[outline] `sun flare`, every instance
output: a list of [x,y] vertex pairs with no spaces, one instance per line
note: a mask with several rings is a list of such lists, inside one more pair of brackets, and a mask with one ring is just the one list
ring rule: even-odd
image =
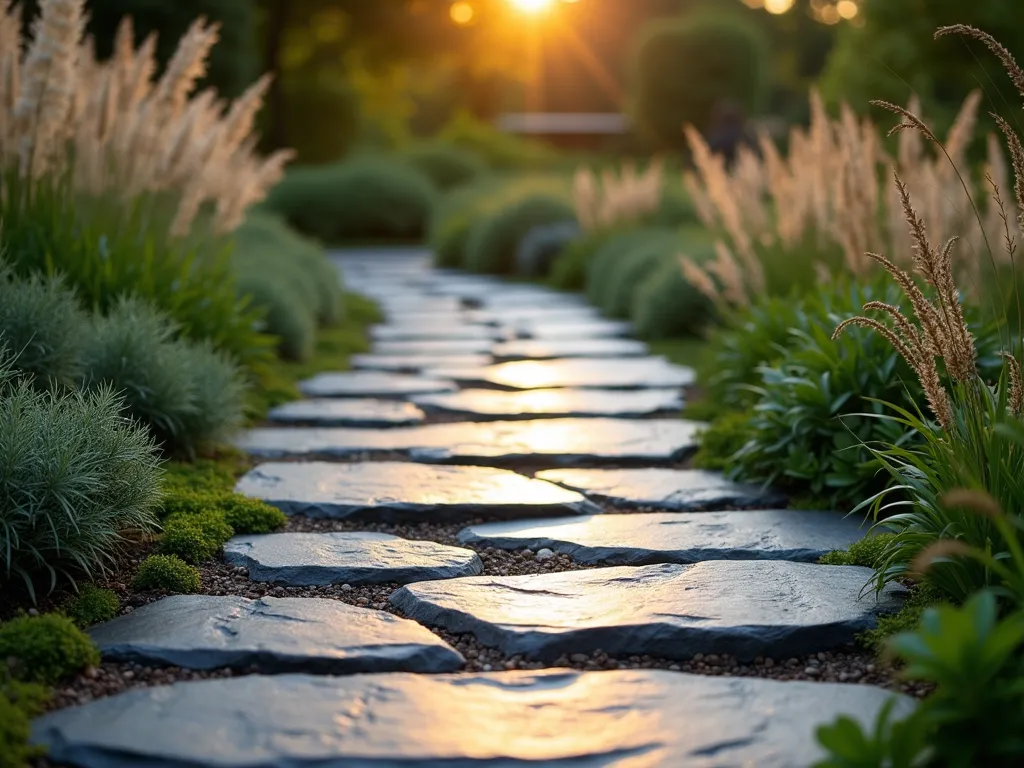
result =
[[537,14],[546,10],[554,4],[554,0],[509,0],[510,4],[518,10],[525,13],[532,14]]

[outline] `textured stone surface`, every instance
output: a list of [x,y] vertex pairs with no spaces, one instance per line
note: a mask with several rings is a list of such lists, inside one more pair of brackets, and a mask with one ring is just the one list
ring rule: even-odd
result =
[[709,561],[691,565],[673,564],[607,568],[531,576],[481,577],[409,585],[392,594],[391,602],[408,616],[429,626],[439,626],[456,633],[471,632],[483,644],[532,659],[552,660],[565,653],[589,653],[599,649],[613,655],[648,655],[686,659],[698,653],[730,654],[743,661],[760,656],[784,658],[822,651],[853,641],[856,634],[875,625],[877,611],[898,609],[900,600],[889,590],[877,602],[873,593],[860,594],[873,573],[867,568],[774,561]]
[[594,499],[622,506],[643,507],[682,511],[734,507],[766,507],[779,506],[786,501],[782,494],[757,486],[733,483],[719,473],[697,470],[686,470],[659,468],[637,468],[633,469],[607,469],[546,470],[538,473],[538,477],[581,492]]
[[312,586],[336,584],[358,585],[384,583],[402,583],[476,575],[483,570],[478,556],[472,551],[425,541],[411,541],[386,534],[332,532],[328,533],[283,533],[241,536],[232,539],[224,546],[224,560],[230,564],[247,568],[251,580],[292,586]]
[[602,416],[621,417],[642,416],[681,410],[684,404],[681,392],[677,389],[633,390],[563,389],[542,389],[515,391],[503,391],[487,389],[465,389],[454,393],[414,396],[412,401],[428,411],[439,411],[473,417],[475,419],[512,419],[546,417]]
[[483,339],[487,340],[495,338],[495,331],[485,326],[475,325],[459,322],[445,322],[436,321],[420,323],[399,325],[395,324],[380,325],[373,327],[370,331],[371,338],[380,341],[397,341],[427,339],[451,340],[458,339]]
[[707,560],[785,560],[815,562],[829,551],[846,548],[866,533],[857,518],[840,513],[791,510],[753,510],[744,511],[602,515],[529,522],[503,522],[470,526],[458,534],[461,542],[505,549],[547,549],[571,555],[578,563],[606,565],[639,565],[655,563],[694,563]]
[[[722,768],[729,765],[765,768],[805,768],[823,758],[814,738],[814,727],[845,713],[868,727],[891,693],[867,686],[699,676],[659,671],[633,670],[581,673],[562,671],[425,676],[404,673],[327,678],[304,675],[250,676],[139,689],[48,715],[34,722],[33,741],[49,747],[51,760],[86,768],[136,768],[159,765],[163,768],[321,768],[346,766],[372,768],[530,765],[617,768]],[[901,696],[894,712],[898,718],[910,711],[913,703]]]
[[695,383],[695,373],[691,368],[670,364],[660,358],[620,358],[592,359],[573,359],[542,361],[528,360],[504,363],[478,369],[437,368],[430,371],[431,375],[463,382],[478,382],[515,389],[561,388],[566,387],[626,389],[685,387]]
[[420,340],[398,341],[382,341],[374,344],[373,348],[374,354],[393,356],[399,355],[408,356],[421,356],[438,355],[442,356],[488,354],[494,342],[488,339],[467,339],[465,340]]
[[265,597],[256,601],[236,596],[175,595],[140,607],[129,613],[92,629],[89,634],[107,660],[204,670],[220,668],[244,669],[254,664],[262,673],[299,672],[334,674],[400,671],[433,673],[455,671],[465,663],[460,654],[422,626],[385,612],[356,607],[331,599]]
[[480,467],[438,466],[396,462],[347,463],[293,463],[260,464],[239,480],[236,492],[262,499],[288,513],[317,517],[342,518],[355,517],[372,520],[452,520],[484,516],[517,517],[551,516],[596,512],[600,509],[579,494],[549,483],[528,478],[510,471]]
[[355,371],[351,372],[319,374],[300,383],[300,391],[305,395],[312,397],[402,397],[417,394],[455,391],[454,382],[430,378],[370,371]]
[[342,457],[375,452],[397,452],[423,462],[498,465],[518,464],[524,461],[557,466],[571,466],[590,463],[645,464],[667,463],[683,459],[697,448],[696,434],[703,428],[702,424],[679,419],[634,420],[601,418],[581,419],[568,418],[525,421],[504,421],[485,423],[450,423],[383,430],[290,427],[253,429],[243,433],[236,445],[254,456],[267,458],[316,455]]
[[363,427],[368,428],[418,425],[424,421],[424,413],[413,404],[396,401],[354,398],[350,399],[322,399],[289,402],[271,409],[268,415],[270,422],[313,424],[325,426]]
[[526,323],[544,323],[548,324],[586,322],[602,319],[600,312],[590,305],[581,304],[577,301],[566,306],[512,307],[479,309],[467,311],[465,315],[469,321],[497,325],[520,325]]
[[579,339],[617,337],[626,336],[631,333],[632,327],[630,323],[623,321],[604,319],[597,319],[586,321],[555,322],[525,321],[516,325],[521,332],[516,334],[519,338],[546,339]]
[[[647,355],[647,346],[642,342],[636,340],[623,338],[599,338],[591,339],[515,340],[496,344],[492,349],[493,357],[503,360],[543,360],[563,358],[614,357],[628,357]],[[467,363],[438,363],[450,367],[466,367]],[[480,363],[469,363],[470,367]]]
[[355,370],[374,370],[404,373],[419,373],[429,368],[444,367],[461,367],[484,366],[492,362],[490,355],[399,355],[360,354],[351,356],[350,363]]

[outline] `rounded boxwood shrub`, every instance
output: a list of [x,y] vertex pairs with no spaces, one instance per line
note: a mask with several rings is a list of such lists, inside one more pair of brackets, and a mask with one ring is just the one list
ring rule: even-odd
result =
[[78,594],[68,602],[64,609],[64,613],[80,627],[85,628],[110,620],[117,616],[121,604],[117,594],[111,590],[97,587],[91,584],[86,584],[80,588]]
[[219,552],[222,546],[234,533],[232,527],[226,522],[224,514],[220,510],[211,508],[198,513],[174,515],[166,520],[158,548],[161,553],[178,557],[187,563],[198,564],[214,558]]
[[159,590],[181,594],[192,594],[198,592],[201,586],[201,577],[198,570],[174,555],[157,554],[148,556],[140,565],[132,581],[132,588],[140,591]]
[[634,231],[610,241],[595,252],[587,268],[587,295],[589,300],[600,308],[606,314],[617,317],[628,317],[632,309],[633,293],[645,277],[662,263],[677,255],[679,239],[675,230],[664,228],[653,228]]
[[442,142],[429,142],[416,145],[403,152],[402,157],[411,165],[430,178],[439,190],[447,190],[461,185],[473,180],[487,172],[487,167],[480,155],[470,149]]
[[300,232],[329,244],[368,240],[406,241],[423,239],[438,190],[426,175],[400,160],[365,155],[333,166],[297,168],[289,172],[283,181],[272,190],[265,204],[266,208],[282,217]]
[[619,229],[601,229],[586,232],[579,238],[568,244],[556,258],[550,271],[549,282],[554,287],[564,290],[578,291],[585,289],[588,266],[595,254],[607,243],[624,232]]
[[68,617],[55,613],[48,613],[34,616],[21,616],[0,625],[0,658],[9,660],[14,678],[28,682],[51,685],[84,669],[98,664],[100,660],[99,652],[89,637]]
[[714,309],[710,300],[690,284],[683,276],[678,257],[678,253],[684,253],[697,260],[705,260],[713,257],[711,246],[686,247],[682,244],[676,253],[665,259],[640,282],[634,293],[630,316],[636,332],[641,338],[656,339],[698,335],[714,318]]
[[22,373],[33,378],[39,386],[57,385],[67,387],[76,384],[82,367],[81,350],[83,335],[88,325],[88,317],[80,305],[77,295],[58,276],[53,278],[36,275],[23,279],[18,279],[9,268],[0,263],[0,341],[13,357],[13,367]]
[[463,266],[470,232],[474,218],[467,212],[462,211],[446,217],[441,223],[437,224],[431,235],[430,241],[432,245],[436,265],[443,268],[457,268]]
[[[311,357],[315,349],[317,326],[313,309],[274,267],[269,269],[241,272],[238,279],[239,294],[247,297],[264,312],[264,330],[278,339],[277,352],[281,358],[294,361],[306,361]],[[258,266],[255,261],[248,266]]]
[[560,198],[545,194],[536,194],[508,203],[491,214],[476,221],[469,231],[466,249],[466,267],[474,271],[495,274],[512,274],[515,270],[516,252],[522,238],[533,228],[537,226],[575,220],[575,214],[571,204]]

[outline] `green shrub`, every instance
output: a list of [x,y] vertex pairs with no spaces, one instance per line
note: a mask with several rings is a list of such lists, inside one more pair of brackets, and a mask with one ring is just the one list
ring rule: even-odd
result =
[[13,364],[18,371],[30,376],[42,386],[53,384],[64,387],[73,386],[81,373],[81,346],[88,319],[75,293],[58,277],[50,278],[34,275],[25,279],[18,279],[9,268],[0,263],[0,339],[14,357]]
[[100,655],[90,638],[67,617],[55,612],[33,616],[21,616],[0,625],[0,659],[10,659],[12,672],[16,679],[33,683],[52,685],[88,667],[99,664]]
[[145,302],[124,298],[116,304],[107,317],[97,319],[84,348],[86,387],[113,386],[123,395],[126,412],[149,428],[167,452],[193,455],[196,450],[226,438],[243,421],[245,385],[241,372],[230,360],[207,345],[175,338],[176,327],[166,317]]
[[132,588],[139,591],[160,590],[180,594],[192,594],[198,592],[201,586],[201,577],[199,571],[176,556],[158,554],[148,556],[140,565],[132,581]]
[[[668,258],[642,280],[634,292],[631,318],[636,332],[641,338],[654,340],[679,336],[696,336],[714,319],[714,310],[709,299],[684,280],[678,258]],[[712,257],[712,247],[701,244],[690,247],[681,244],[680,251],[701,262]]]
[[513,134],[503,132],[491,124],[482,121],[467,113],[461,113],[449,122],[438,134],[438,141],[471,151],[483,160],[491,169],[506,171],[538,170],[552,167],[558,163],[559,154],[544,144],[527,140]]
[[20,577],[34,595],[35,583],[42,574],[52,587],[60,574],[72,580],[104,568],[115,560],[123,529],[153,529],[159,496],[160,473],[155,445],[146,430],[123,420],[119,399],[107,388],[89,394],[40,392],[24,380],[15,381],[9,362],[0,357],[0,578]]
[[414,145],[401,154],[404,160],[431,179],[437,188],[443,191],[459,186],[475,179],[487,172],[487,166],[479,155],[470,149],[440,142],[432,142]]
[[428,177],[401,161],[365,155],[333,166],[298,168],[290,171],[283,181],[273,189],[266,203],[267,209],[281,216],[298,231],[329,244],[366,240],[418,240],[424,238],[437,191]]
[[746,444],[751,436],[750,424],[753,414],[748,411],[727,411],[714,420],[700,434],[700,446],[692,461],[694,467],[708,470],[729,471],[734,465],[734,457]]
[[885,533],[880,533],[875,535],[870,535],[850,545],[847,550],[835,550],[828,553],[820,559],[820,563],[830,565],[842,565],[859,566],[874,569],[881,563],[886,547],[890,545],[894,535]]
[[170,516],[164,523],[164,532],[160,538],[158,548],[161,553],[176,556],[187,563],[198,564],[214,558],[220,551],[224,543],[230,539],[234,532],[232,528],[226,521],[224,513],[218,509],[211,509],[200,512]]
[[239,290],[263,310],[266,331],[278,338],[277,354],[284,359],[294,361],[305,361],[312,357],[315,348],[317,328],[315,316],[311,306],[303,301],[302,295],[290,286],[284,272],[276,264],[258,270],[259,262],[253,259],[249,267],[258,267],[254,271],[242,273],[239,278]]
[[68,602],[62,611],[82,629],[113,619],[120,609],[120,599],[112,590],[99,588],[91,584],[81,586],[77,595]]
[[576,215],[571,205],[564,200],[548,195],[537,194],[512,202],[489,216],[478,220],[471,226],[466,247],[466,267],[474,271],[495,274],[510,274],[515,270],[516,251],[520,241],[532,228],[541,225],[574,220]]
[[282,79],[281,86],[285,108],[273,116],[279,123],[282,145],[293,148],[297,151],[296,163],[312,165],[339,162],[355,143],[359,135],[360,119],[359,97],[355,90],[340,77],[344,73],[338,68],[309,72],[307,67],[288,72]]
[[440,224],[430,238],[437,266],[444,268],[458,268],[465,263],[467,246],[473,218],[467,211],[448,217]]
[[578,291],[585,288],[588,265],[593,257],[607,242],[624,233],[616,228],[609,230],[596,230],[587,232],[581,237],[569,244],[555,260],[550,273],[549,280],[550,284],[558,289]]
[[29,745],[31,734],[31,720],[42,712],[49,697],[47,689],[43,686],[6,679],[8,672],[4,668],[0,674],[0,768],[27,768],[30,759],[45,754],[45,749]]
[[223,514],[225,522],[233,529],[235,534],[265,534],[283,527],[287,519],[284,513],[260,500],[229,492],[180,492],[168,496],[164,502],[164,514],[170,518],[181,516],[204,514],[209,511],[217,511]]
[[749,112],[756,112],[763,104],[767,94],[768,50],[762,31],[733,12],[692,12],[673,19],[659,19],[650,23],[641,33],[634,64],[634,110],[638,123],[660,147],[678,149],[685,148],[681,127],[690,123],[703,132],[710,127],[714,108],[726,101],[734,101]]
[[606,314],[615,317],[629,317],[632,309],[634,296],[637,287],[652,272],[667,260],[677,261],[679,239],[676,232],[671,229],[644,228],[614,239],[595,252],[587,267],[587,277],[586,292],[589,300]]

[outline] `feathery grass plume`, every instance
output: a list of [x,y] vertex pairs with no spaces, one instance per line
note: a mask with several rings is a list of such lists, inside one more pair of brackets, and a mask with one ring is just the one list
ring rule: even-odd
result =
[[915,576],[919,578],[927,574],[932,567],[937,561],[957,557],[968,557],[972,551],[969,546],[956,540],[948,539],[943,539],[934,542],[920,551],[911,563],[909,568],[908,575]]
[[989,493],[979,490],[955,489],[948,492],[941,498],[940,503],[946,507],[957,507],[971,510],[992,519],[996,519],[1002,516],[1003,512],[998,502]]
[[657,158],[642,172],[638,172],[634,164],[625,162],[617,175],[610,169],[603,170],[599,178],[591,169],[581,168],[574,174],[572,198],[577,220],[585,232],[638,221],[654,213],[663,201],[663,160]]

